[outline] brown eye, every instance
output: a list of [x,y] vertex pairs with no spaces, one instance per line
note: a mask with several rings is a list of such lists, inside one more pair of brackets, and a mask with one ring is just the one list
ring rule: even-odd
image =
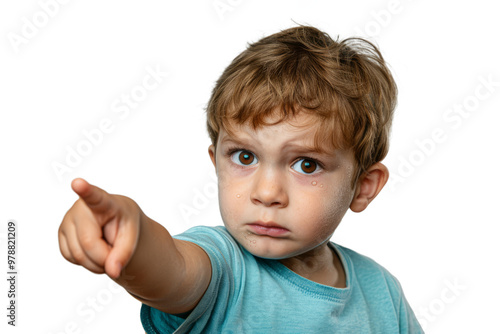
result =
[[308,160],[303,160],[302,164],[301,165],[301,169],[306,173],[311,173],[315,171],[316,169],[316,163],[312,161]]
[[254,161],[254,157],[253,154],[247,151],[241,151],[238,155],[238,159],[241,163],[245,165],[249,165]]
[[319,167],[317,163],[313,160],[302,158],[293,164],[292,168],[298,172],[304,174],[310,174],[316,171]]

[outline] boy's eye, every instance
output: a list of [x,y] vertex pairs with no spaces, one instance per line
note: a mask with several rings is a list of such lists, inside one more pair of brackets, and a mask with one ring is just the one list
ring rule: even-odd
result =
[[303,158],[294,163],[292,166],[293,169],[300,173],[306,174],[310,174],[314,172],[319,168],[318,164],[314,161],[309,159]]
[[248,166],[257,163],[257,160],[255,156],[251,152],[244,150],[239,150],[235,152],[231,155],[231,157],[232,161],[236,163],[236,164]]

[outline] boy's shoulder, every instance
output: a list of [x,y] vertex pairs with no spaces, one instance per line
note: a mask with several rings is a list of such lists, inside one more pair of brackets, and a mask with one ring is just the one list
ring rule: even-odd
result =
[[192,227],[181,233],[173,236],[175,238],[193,242],[198,244],[200,243],[207,242],[219,244],[225,244],[233,246],[237,246],[237,242],[231,235],[227,229],[223,226],[212,226],[199,225]]
[[354,283],[362,288],[370,290],[379,290],[381,287],[380,283],[384,282],[384,289],[389,289],[392,296],[398,299],[402,294],[402,288],[400,283],[396,277],[385,267],[370,257],[362,254],[347,247],[331,242],[330,243],[339,254],[340,257],[349,280],[348,284],[352,285]]
[[182,233],[173,236],[173,238],[191,242],[197,245],[206,251],[212,262],[222,256],[222,257],[236,261],[241,257],[243,252],[242,248],[229,232],[224,226],[211,226],[199,225],[190,228]]

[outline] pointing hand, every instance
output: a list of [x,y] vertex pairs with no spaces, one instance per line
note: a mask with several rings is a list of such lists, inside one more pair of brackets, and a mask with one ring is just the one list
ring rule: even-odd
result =
[[144,216],[143,212],[135,202],[128,197],[109,194],[105,191],[78,178],[73,180],[71,185],[73,190],[80,197],[68,211],[64,217],[59,229],[59,244],[62,255],[69,261],[75,264],[80,265],[95,273],[105,273],[112,278],[118,278],[122,270],[134,253],[138,239],[141,220]]

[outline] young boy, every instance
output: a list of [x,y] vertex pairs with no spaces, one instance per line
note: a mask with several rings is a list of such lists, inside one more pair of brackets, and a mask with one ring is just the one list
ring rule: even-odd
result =
[[347,210],[362,212],[382,189],[388,179],[388,170],[380,161],[386,156],[397,89],[393,79],[378,49],[366,40],[353,38],[338,42],[314,27],[298,26],[267,37],[251,45],[229,65],[217,82],[207,108],[207,124],[212,143],[208,150],[218,178],[220,209],[224,227],[196,226],[173,239],[164,227],[146,216],[135,202],[127,197],[109,194],[81,179],[72,181],[72,188],[80,197],[65,216],[59,230],[60,249],[66,259],[96,273],[106,273],[142,303],[141,320],[147,333],[418,333],[422,332],[397,280],[385,269],[369,258],[329,241]]

